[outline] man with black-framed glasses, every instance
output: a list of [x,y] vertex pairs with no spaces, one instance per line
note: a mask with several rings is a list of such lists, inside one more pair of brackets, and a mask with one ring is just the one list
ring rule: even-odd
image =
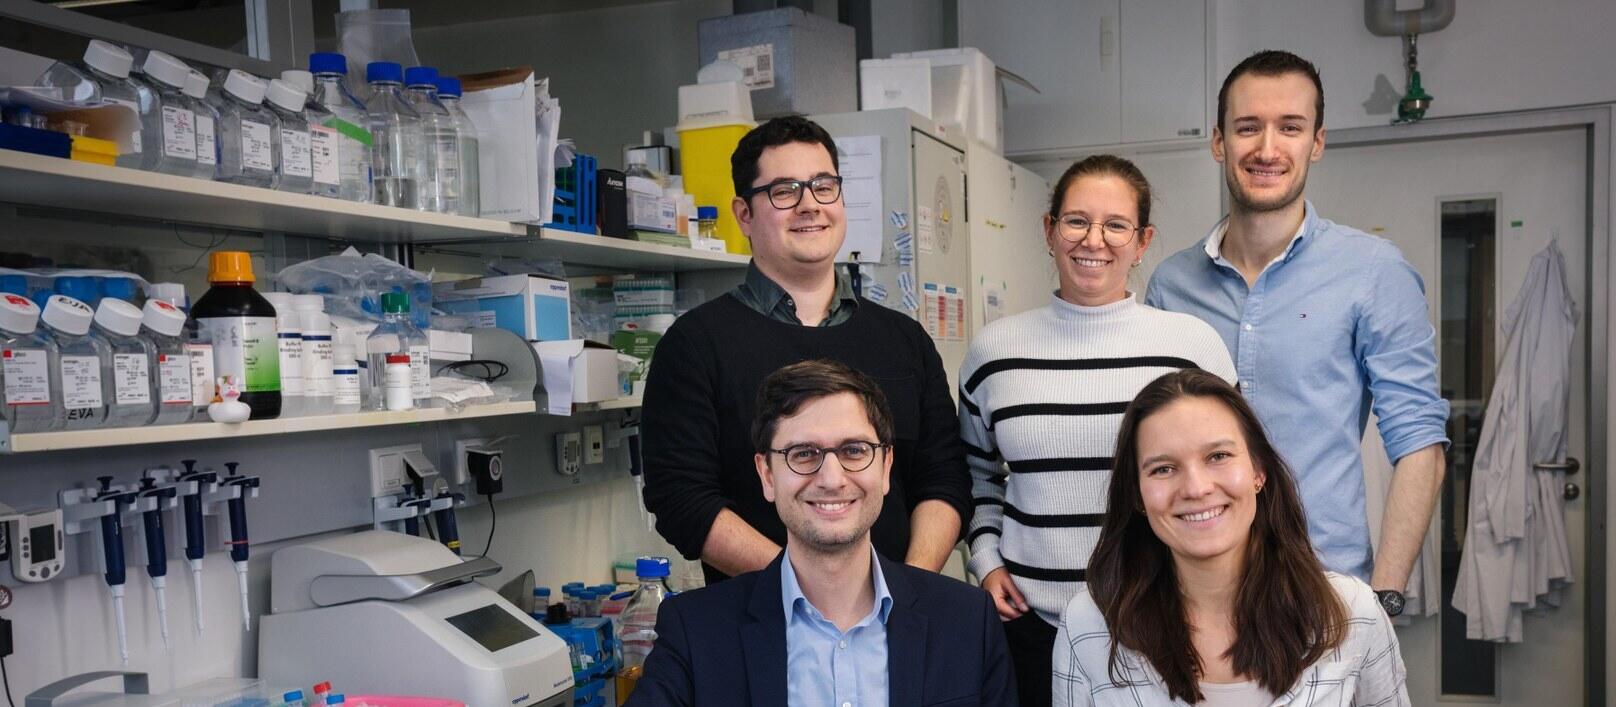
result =
[[931,339],[913,318],[861,299],[834,263],[847,229],[835,142],[824,129],[805,118],[773,118],[744,136],[731,159],[736,195],[731,207],[754,252],[744,280],[737,288],[683,315],[659,342],[648,378],[643,407],[644,504],[656,517],[656,529],[687,558],[701,558],[709,582],[764,567],[779,554],[787,529],[756,483],[750,437],[757,387],[771,371],[793,362],[819,358],[835,359],[876,379],[890,401],[895,417],[893,496],[873,525],[873,543],[883,554],[935,572],[942,568],[971,514],[970,483],[944,367]]
[[658,614],[656,642],[628,706],[703,705],[1015,705],[1017,701],[1003,629],[987,593],[967,584],[895,562],[880,554],[870,538],[893,481],[895,425],[881,387],[871,378],[833,360],[809,360],[786,366],[766,377],[756,398],[757,418],[749,428],[755,484],[776,509],[786,528],[785,547],[762,569],[668,599]]

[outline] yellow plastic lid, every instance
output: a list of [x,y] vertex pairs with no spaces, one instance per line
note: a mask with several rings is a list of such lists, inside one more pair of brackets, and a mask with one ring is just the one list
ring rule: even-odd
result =
[[250,254],[243,251],[217,251],[210,254],[208,279],[210,283],[252,283],[256,281],[253,273]]

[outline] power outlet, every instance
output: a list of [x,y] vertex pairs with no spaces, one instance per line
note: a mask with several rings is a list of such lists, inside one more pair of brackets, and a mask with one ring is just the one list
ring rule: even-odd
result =
[[599,425],[584,426],[582,431],[583,443],[583,464],[600,464],[604,462],[604,439],[603,428]]
[[582,436],[578,431],[557,433],[555,439],[557,473],[566,476],[577,476],[581,468],[583,453]]
[[370,449],[369,456],[372,497],[381,497],[401,493],[409,483],[409,477],[405,470],[405,455],[412,453],[419,456],[424,452],[420,444],[413,444],[393,447]]
[[484,447],[488,441],[486,438],[468,438],[456,440],[455,445],[454,456],[449,467],[451,472],[450,484],[457,486],[462,486],[470,482],[471,478],[467,462],[467,453],[469,449]]

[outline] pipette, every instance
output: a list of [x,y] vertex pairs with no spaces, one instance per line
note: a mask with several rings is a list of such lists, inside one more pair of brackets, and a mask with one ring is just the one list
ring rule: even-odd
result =
[[438,535],[438,540],[457,555],[461,555],[461,542],[459,537],[454,507],[456,502],[464,500],[464,496],[440,491],[437,500],[448,499],[447,507],[433,512],[433,519]]
[[161,635],[165,645],[165,651],[171,651],[165,592],[167,568],[167,538],[163,520],[164,502],[176,496],[176,489],[171,486],[158,487],[155,479],[148,475],[141,478],[139,496],[152,498],[154,502],[151,507],[142,512],[143,531],[147,562],[146,569],[153,588]]
[[106,567],[104,577],[109,587],[115,616],[117,638],[121,663],[128,665],[129,657],[123,600],[126,575],[121,525],[122,507],[133,499],[133,494],[111,489],[112,476],[102,476],[98,478],[101,491],[95,496],[95,501],[111,501],[114,505],[114,512],[100,517],[101,536]]
[[193,614],[196,631],[200,636],[204,627],[202,600],[202,563],[206,546],[202,499],[217,483],[217,473],[212,471],[195,471],[196,460],[182,460],[186,472],[179,477],[180,482],[195,482],[194,492],[186,495],[182,498],[186,537],[185,553],[190,571],[193,591]]
[[230,473],[221,483],[239,487],[239,492],[227,501],[231,538],[229,542],[231,558],[234,562],[240,597],[244,630],[251,632],[248,580],[247,576],[249,551],[247,522],[245,510],[245,501],[249,490],[259,487],[259,478],[237,475],[238,462],[227,462],[226,466]]

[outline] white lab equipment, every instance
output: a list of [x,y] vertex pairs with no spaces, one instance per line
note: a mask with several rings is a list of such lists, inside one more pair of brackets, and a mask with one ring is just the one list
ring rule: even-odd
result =
[[453,696],[469,705],[509,705],[513,707],[546,707],[571,704],[572,675],[568,647],[562,640],[493,591],[472,580],[500,572],[500,565],[486,557],[466,561],[433,540],[387,531],[371,530],[284,548],[273,554],[271,576],[271,612],[261,617],[258,675],[271,683],[295,684],[317,674],[350,691]]

